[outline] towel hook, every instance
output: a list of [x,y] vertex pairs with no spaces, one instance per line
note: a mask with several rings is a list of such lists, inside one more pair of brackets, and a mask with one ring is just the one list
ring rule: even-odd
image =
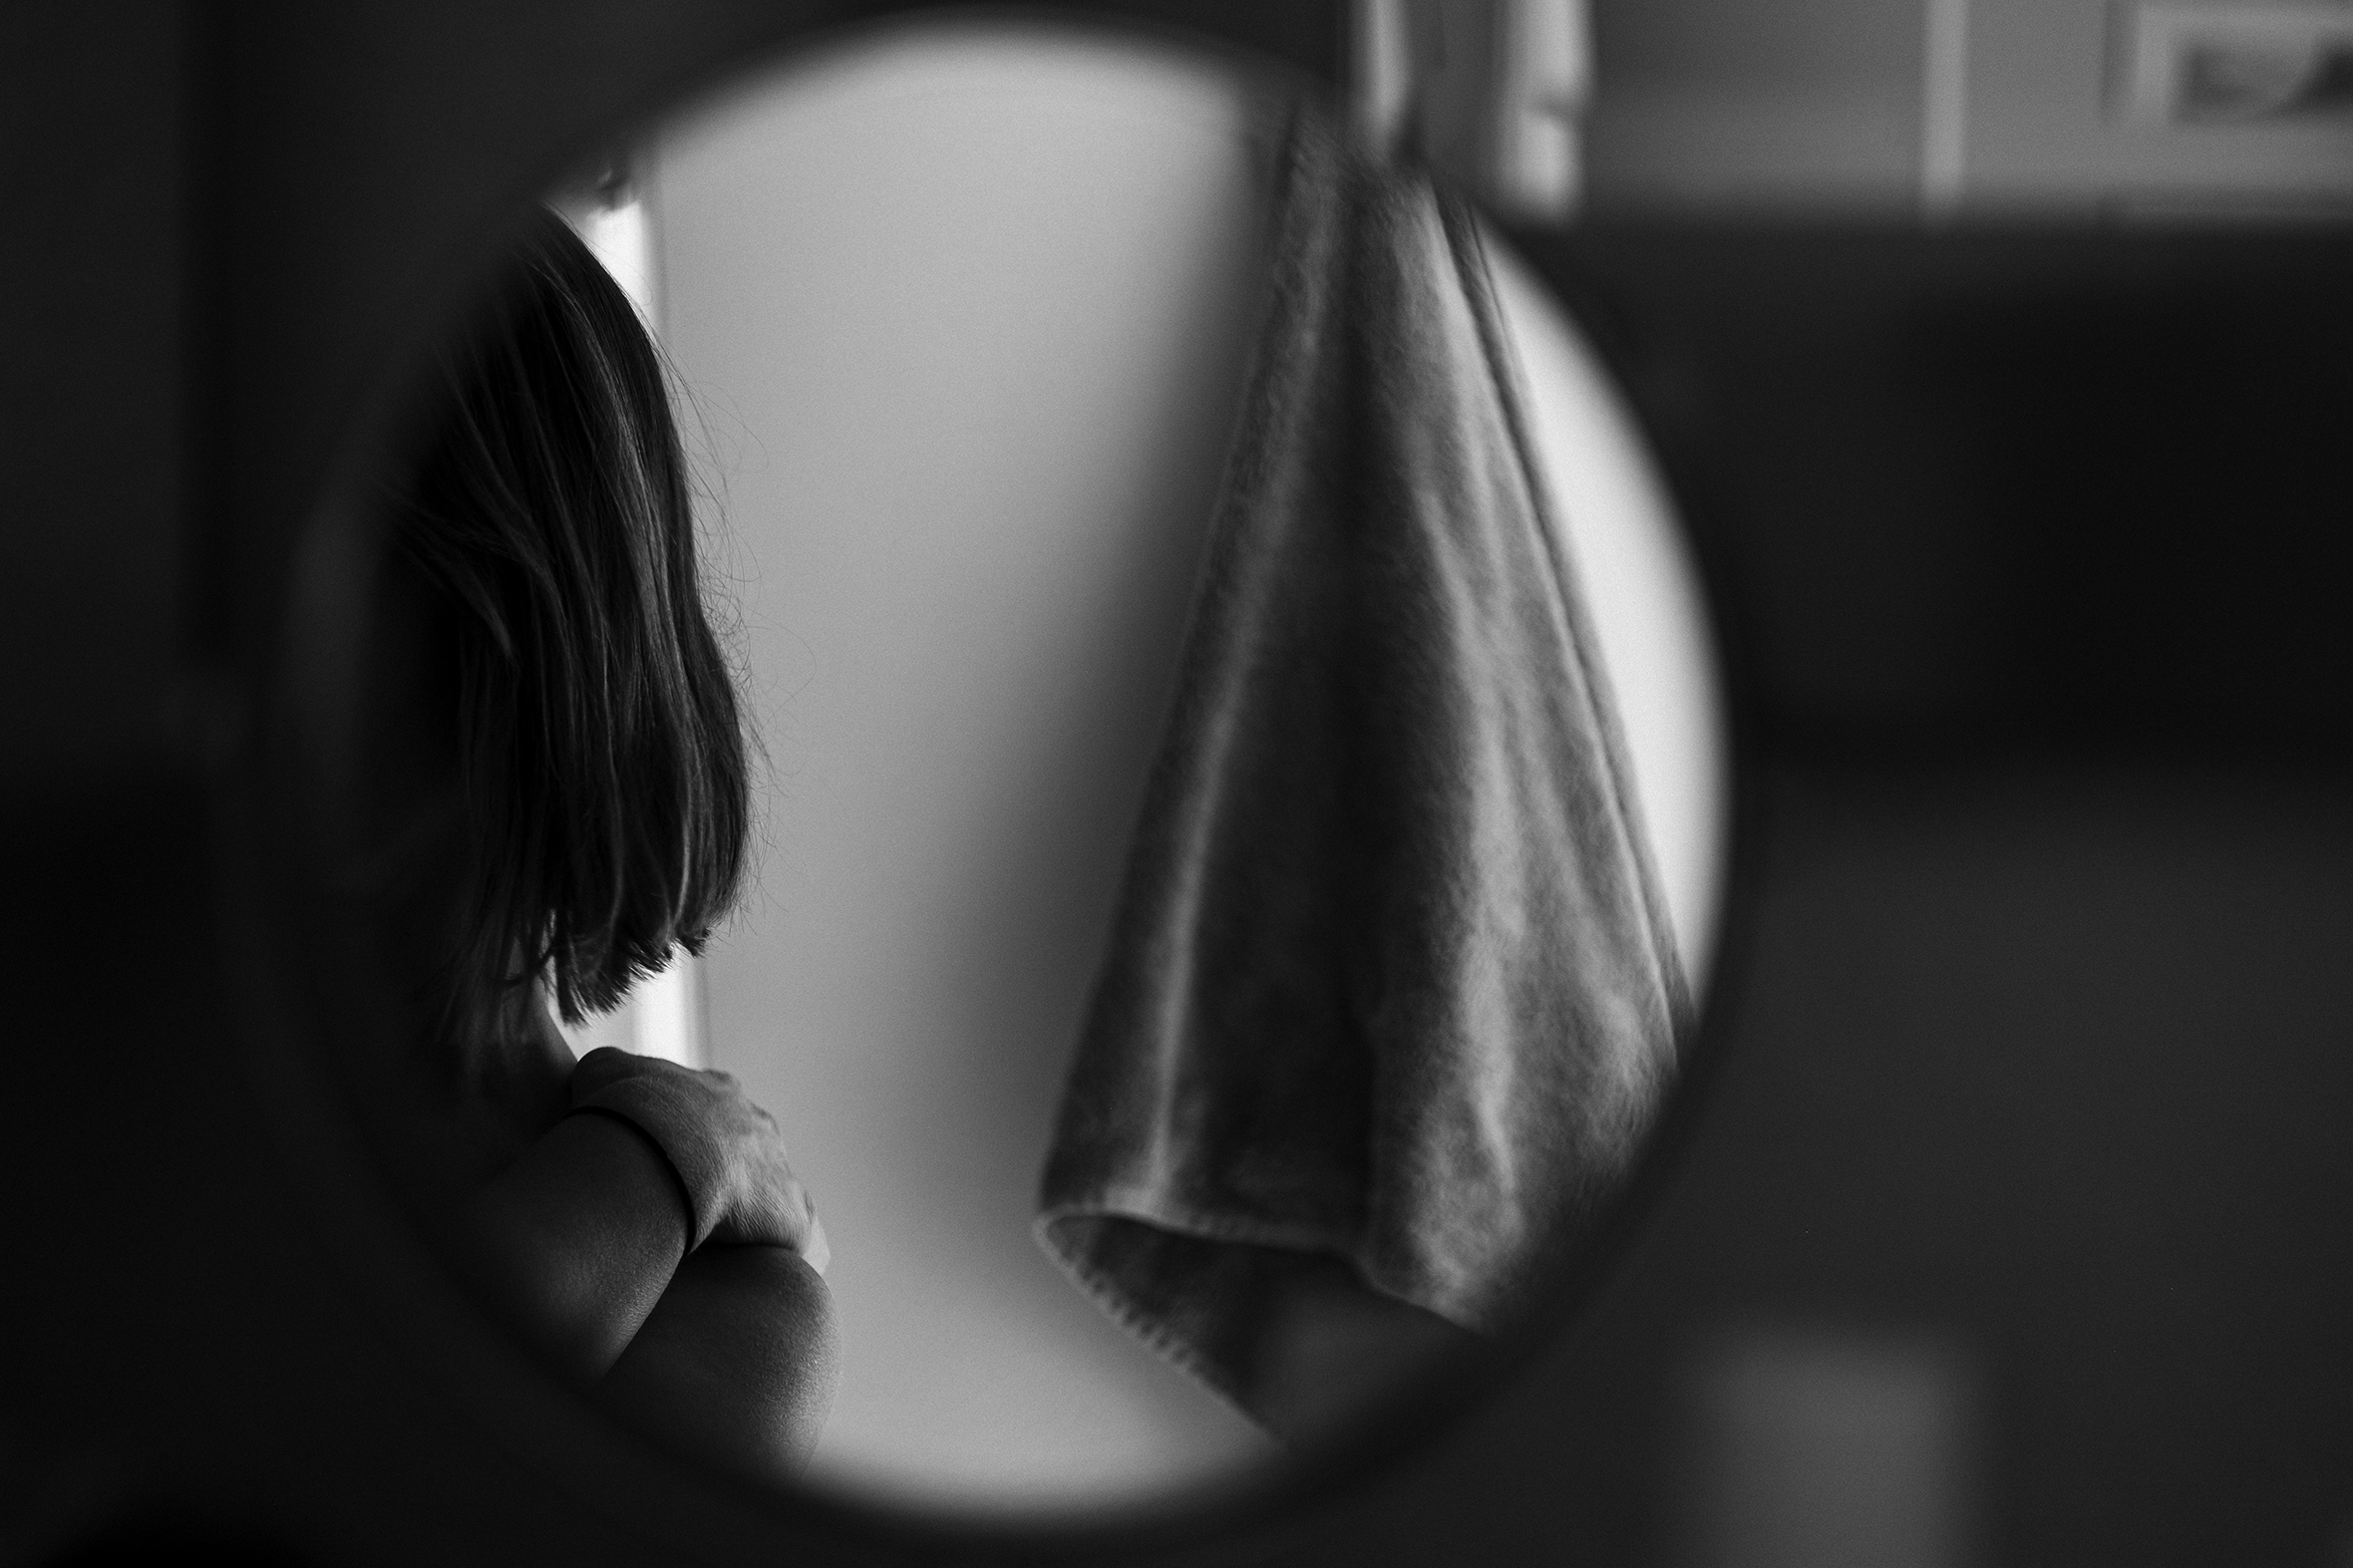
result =
[[1590,29],[1585,0],[1352,0],[1354,121],[1362,141],[1381,156],[1417,159],[1511,218],[1555,223],[1573,214],[1581,193],[1580,128],[1592,83]]

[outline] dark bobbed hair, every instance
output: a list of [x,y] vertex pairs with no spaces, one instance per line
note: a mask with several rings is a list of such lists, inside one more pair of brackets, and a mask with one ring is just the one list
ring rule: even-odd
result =
[[543,974],[567,1023],[615,1005],[635,979],[662,968],[676,944],[695,952],[734,898],[745,858],[749,808],[746,750],[732,678],[702,604],[687,471],[661,357],[632,304],[561,217],[535,209],[476,315],[445,355],[418,429],[417,458],[395,502],[395,546],[431,585],[462,791],[460,873],[433,991],[444,1030],[471,1031],[502,1015],[516,991]]

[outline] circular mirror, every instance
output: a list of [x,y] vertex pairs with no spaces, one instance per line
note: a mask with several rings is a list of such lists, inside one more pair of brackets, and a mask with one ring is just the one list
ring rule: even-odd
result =
[[1722,702],[1699,586],[1658,471],[1586,334],[1469,207],[1360,150],[1338,112],[1286,77],[1125,34],[934,24],[865,35],[746,79],[595,157],[530,213],[403,401],[406,416],[335,568],[369,585],[341,783],[361,826],[336,857],[397,1004],[357,1082],[404,1106],[376,1129],[486,1302],[525,1349],[655,1440],[725,1470],[898,1507],[1030,1513],[1135,1502],[1260,1472],[1476,1368],[1538,1309],[1625,1185],[1671,1090],[1711,958],[1729,809]]

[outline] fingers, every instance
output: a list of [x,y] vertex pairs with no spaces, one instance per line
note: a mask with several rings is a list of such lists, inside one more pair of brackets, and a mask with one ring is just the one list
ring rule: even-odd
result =
[[762,1151],[763,1157],[740,1168],[726,1198],[725,1212],[711,1232],[709,1240],[724,1244],[759,1244],[785,1247],[811,1259],[818,1227],[815,1203],[783,1158],[781,1143]]
[[831,1256],[810,1197],[794,1174],[775,1118],[748,1098],[732,1076],[601,1047],[580,1059],[571,1082],[572,1106],[615,1114],[637,1126],[662,1149],[686,1188],[694,1220],[692,1247],[708,1242],[780,1246],[795,1251],[820,1273]]

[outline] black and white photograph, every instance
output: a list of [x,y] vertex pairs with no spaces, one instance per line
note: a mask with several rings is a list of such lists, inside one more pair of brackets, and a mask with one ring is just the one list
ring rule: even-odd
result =
[[2353,0],[0,0],[0,1565],[929,1565],[945,1568],[2353,1568]]

